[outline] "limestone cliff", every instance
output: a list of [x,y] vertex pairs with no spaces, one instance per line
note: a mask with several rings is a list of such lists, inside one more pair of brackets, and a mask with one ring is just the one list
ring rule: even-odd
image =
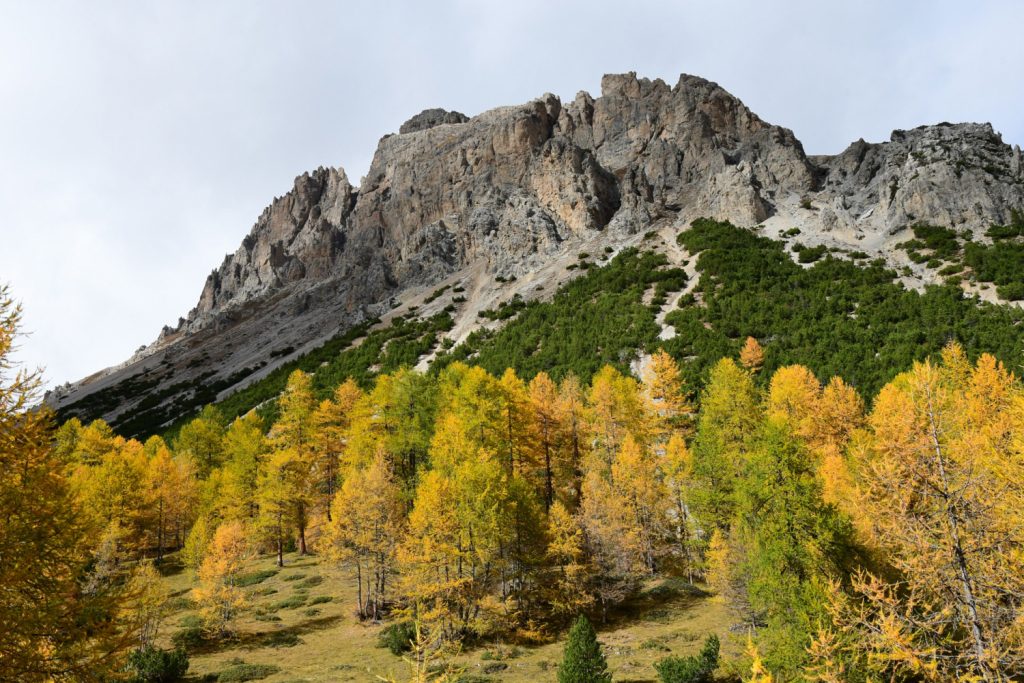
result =
[[975,230],[1006,221],[1011,208],[1024,207],[1024,176],[1019,149],[1006,146],[987,124],[943,124],[895,133],[887,144],[857,142],[835,157],[808,157],[791,131],[765,122],[717,84],[684,74],[674,86],[629,74],[604,76],[599,98],[582,92],[565,105],[550,93],[524,105],[496,109],[471,117],[439,109],[426,110],[381,139],[365,180],[354,188],[342,169],[321,168],[298,177],[288,193],[270,203],[240,246],[208,277],[195,309],[132,360],[51,394],[48,400],[65,413],[115,419],[139,409],[160,409],[169,418],[191,409],[214,388],[219,396],[352,325],[385,312],[402,293],[428,287],[464,269],[477,268],[498,279],[522,276],[543,266],[571,246],[601,238],[613,242],[669,220],[682,226],[702,214],[744,225],[797,222],[807,231],[833,235],[842,242],[874,244],[866,237],[891,234],[919,220]]

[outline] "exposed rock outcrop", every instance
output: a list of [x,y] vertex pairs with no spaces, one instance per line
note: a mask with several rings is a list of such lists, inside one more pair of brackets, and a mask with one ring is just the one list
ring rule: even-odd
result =
[[[554,254],[598,235],[626,237],[667,219],[681,224],[702,214],[747,226],[802,212],[815,230],[887,234],[918,220],[976,230],[1007,219],[1011,207],[1024,207],[1024,176],[1019,149],[1010,149],[987,124],[938,125],[896,132],[887,144],[855,143],[836,157],[807,157],[792,131],[765,122],[717,84],[684,74],[674,86],[626,74],[603,77],[600,98],[581,92],[568,104],[549,94],[523,105],[495,109],[471,118],[441,109],[424,110],[381,140],[364,181],[355,189],[341,169],[322,168],[297,178],[291,191],[268,206],[239,248],[208,277],[196,307],[175,328],[166,328],[156,343],[119,368],[97,374],[49,398],[58,407],[91,406],[91,413],[114,419],[143,402],[186,405],[197,383],[218,383],[225,393],[248,376],[256,376],[356,322],[387,310],[393,297],[410,288],[428,287],[463,268],[482,268],[497,278],[523,275],[550,260]],[[89,399],[104,391],[124,398],[115,405]]]

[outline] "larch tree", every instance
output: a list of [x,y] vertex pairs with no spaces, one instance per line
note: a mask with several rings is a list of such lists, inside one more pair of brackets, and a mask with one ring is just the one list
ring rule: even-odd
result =
[[1002,682],[1024,672],[1024,623],[1020,616],[1024,593],[1024,444],[1024,392],[1019,381],[991,356],[983,355],[972,369],[955,346],[944,351],[945,364],[919,363],[882,389],[869,416],[870,446],[859,452],[855,478],[871,532],[870,544],[881,551],[890,572],[863,572],[854,579],[852,598],[837,598],[838,643],[852,643],[852,650],[892,675],[917,676],[930,680],[973,679]]
[[626,514],[630,538],[634,539],[638,560],[648,574],[654,575],[658,568],[658,563],[664,552],[664,543],[667,537],[667,514],[669,507],[668,494],[654,457],[650,450],[639,445],[631,436],[627,434],[611,467],[611,483],[618,502],[622,505]]
[[32,683],[48,681],[87,682],[106,680],[120,665],[121,656],[134,640],[134,634],[125,633],[113,619],[121,607],[123,590],[115,584],[95,592],[84,592],[80,581],[91,563],[89,539],[94,538],[63,475],[63,459],[52,450],[52,416],[45,410],[31,410],[38,398],[39,376],[18,368],[11,358],[22,310],[0,286],[0,559],[0,669],[0,680]]
[[214,469],[222,465],[222,441],[225,429],[225,422],[221,412],[214,406],[205,406],[198,416],[183,426],[174,442],[174,452],[187,454],[194,459],[197,475],[204,479]]
[[387,593],[395,568],[396,539],[401,538],[405,520],[400,488],[396,482],[389,462],[381,451],[367,467],[351,473],[333,501],[334,512],[324,538],[327,554],[335,560],[350,564],[354,569],[357,586],[356,614],[362,619],[381,620],[387,597]]
[[580,503],[582,495],[583,467],[591,442],[589,424],[586,418],[585,392],[578,378],[570,374],[563,379],[559,386],[558,415],[565,434],[565,449],[566,453],[563,466],[565,470],[560,479],[566,483],[560,490],[567,509],[574,510]]
[[324,400],[319,404],[312,417],[314,434],[313,450],[312,483],[314,494],[319,497],[319,505],[323,510],[328,521],[332,520],[332,502],[337,491],[341,464],[347,444],[347,433],[351,425],[353,408],[363,394],[354,380],[350,379],[337,387],[332,399]]
[[308,553],[306,533],[310,520],[310,504],[312,497],[311,475],[313,470],[315,433],[314,418],[316,403],[313,393],[311,375],[296,369],[289,376],[287,384],[279,399],[280,415],[270,430],[268,441],[274,453],[268,466],[268,482],[276,476],[274,499],[291,507],[287,510],[275,513],[278,518],[277,529],[281,529],[281,516],[285,515],[291,518],[298,536],[299,553],[303,555]]
[[760,370],[764,362],[763,349],[756,339],[748,336],[745,341],[740,353],[739,359],[742,366],[755,373]]
[[740,556],[732,577],[742,585],[751,623],[763,625],[757,635],[757,642],[764,647],[766,661],[772,670],[791,677],[797,676],[807,666],[807,650],[813,638],[815,625],[825,618],[827,597],[824,588],[828,581],[846,579],[853,540],[850,522],[823,499],[814,457],[809,450],[793,433],[789,422],[780,415],[768,416],[758,432],[745,459],[736,492],[736,518],[732,531]]
[[683,438],[677,434],[671,437],[665,446],[665,454],[658,464],[668,497],[674,540],[673,553],[684,570],[691,584],[700,572],[701,539],[699,535],[700,530],[690,510],[690,499],[693,483],[693,457]]
[[566,618],[576,615],[590,608],[594,601],[592,586],[595,569],[588,556],[584,532],[577,518],[572,515],[561,502],[556,501],[549,511],[549,540],[547,548],[547,558],[554,570],[554,579],[548,585],[548,598],[555,616]]
[[653,425],[651,411],[637,381],[633,378],[623,374],[608,364],[594,376],[587,397],[591,426],[594,442],[594,454],[599,457],[599,462],[606,473],[627,434],[631,435],[637,442],[646,445],[650,438]]
[[237,520],[223,524],[217,528],[198,573],[200,585],[192,591],[207,629],[218,636],[228,636],[234,632],[234,621],[247,604],[246,593],[235,583],[244,565],[252,554],[244,525]]
[[256,518],[258,511],[257,497],[260,469],[267,456],[268,447],[264,433],[264,424],[262,418],[253,411],[234,420],[227,429],[223,441],[224,464],[223,469],[223,496],[225,500],[225,517],[250,522]]
[[527,386],[516,374],[513,368],[507,368],[499,381],[502,418],[502,453],[508,464],[510,475],[519,474],[525,476],[533,476],[535,463],[532,458],[534,451],[535,427]]
[[542,490],[545,509],[550,510],[555,501],[555,485],[556,469],[561,459],[561,450],[565,439],[563,425],[559,411],[559,395],[557,386],[546,373],[542,372],[536,375],[529,385],[529,405],[532,412],[532,421],[535,426],[536,436],[535,442],[536,458],[541,464]]
[[736,482],[750,438],[756,431],[761,419],[761,406],[749,372],[737,366],[733,359],[721,359],[713,368],[701,397],[696,437],[694,442],[693,489],[693,506],[703,528],[709,531],[716,527],[725,529],[732,523],[735,507],[734,494]]
[[[277,566],[284,566],[284,555],[287,538],[293,530],[298,530],[300,525],[297,515],[304,510],[306,499],[307,463],[300,458],[296,450],[289,448],[273,451],[260,471],[257,492],[257,501],[258,509],[257,526],[264,537],[273,546],[277,556]],[[300,533],[300,540],[305,537]]]
[[688,421],[695,409],[688,399],[678,364],[666,351],[660,349],[652,355],[643,377],[644,386],[657,416],[658,425],[657,430],[665,441],[676,433],[685,434],[689,429]]

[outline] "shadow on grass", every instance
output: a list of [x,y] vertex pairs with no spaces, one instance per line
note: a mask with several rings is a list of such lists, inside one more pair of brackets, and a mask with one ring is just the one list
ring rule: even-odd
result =
[[227,650],[242,649],[250,651],[267,648],[292,647],[301,644],[301,635],[330,628],[342,621],[341,614],[310,619],[291,626],[277,628],[268,631],[246,632],[225,639],[198,638],[189,642],[187,648],[190,655],[210,654]]

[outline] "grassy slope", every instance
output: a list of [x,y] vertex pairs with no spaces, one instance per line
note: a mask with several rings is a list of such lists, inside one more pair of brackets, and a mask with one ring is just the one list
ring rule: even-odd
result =
[[[279,666],[280,671],[262,680],[273,682],[375,681],[377,676],[395,675],[401,682],[408,673],[407,663],[375,644],[381,625],[359,623],[353,614],[355,586],[346,570],[318,557],[302,557],[288,554],[284,570],[247,590],[251,594],[275,589],[272,595],[253,595],[250,609],[240,622],[237,640],[202,647],[191,653],[190,680],[202,680],[205,675],[221,673],[240,660],[248,663]],[[739,651],[741,643],[729,641],[727,629],[733,623],[724,604],[676,581],[654,582],[640,599],[599,633],[616,681],[656,681],[653,663],[667,654],[695,654],[707,634],[716,633],[723,639],[726,657]],[[465,676],[486,676],[473,681],[533,682],[554,680],[564,644],[560,641],[536,647],[490,646],[464,651],[456,663]],[[194,612],[184,599],[195,584],[193,574],[186,570],[165,578],[175,597],[176,611],[170,616],[162,634],[163,646],[170,646],[170,638]],[[309,597],[330,596],[333,601],[315,606],[320,614],[306,615],[307,607],[272,609],[275,604],[305,591]],[[274,569],[274,557],[268,556],[251,561],[248,571]],[[285,580],[296,575],[323,577],[321,584],[303,589],[301,580]],[[281,617],[279,622],[258,621],[255,617],[261,609]],[[274,638],[286,643],[297,635],[297,644],[274,647]],[[504,669],[485,673],[485,667],[500,668]]]

